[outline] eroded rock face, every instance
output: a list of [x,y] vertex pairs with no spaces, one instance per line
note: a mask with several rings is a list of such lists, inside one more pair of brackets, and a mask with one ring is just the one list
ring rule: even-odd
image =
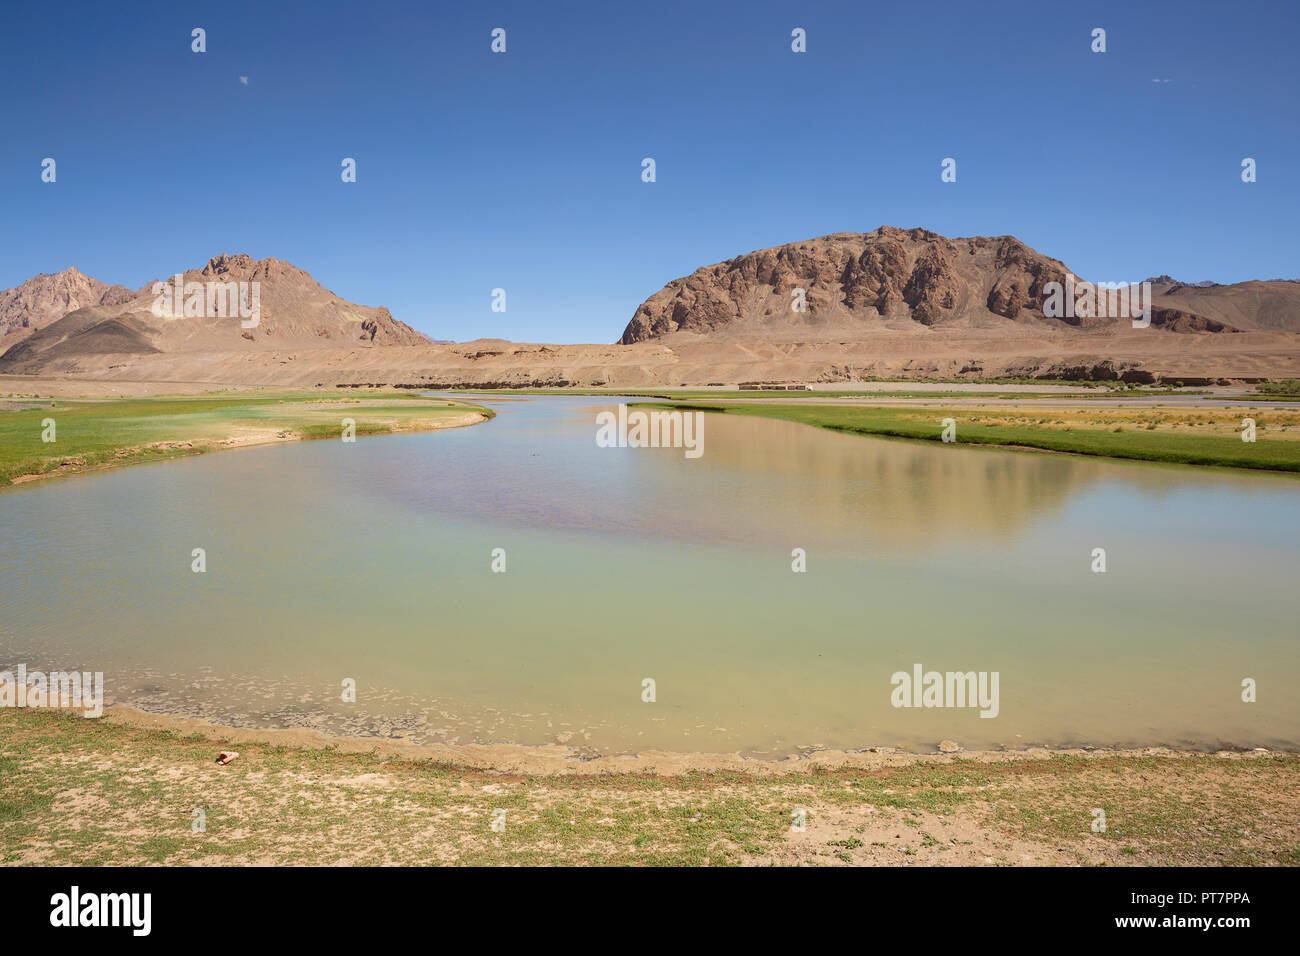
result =
[[1178,332],[1225,332],[1232,333],[1242,331],[1224,323],[1182,310],[1162,307],[1153,307],[1151,322],[1152,326]]
[[[260,283],[262,312],[265,322],[261,324],[261,336],[301,339],[309,336],[345,344],[356,341],[381,345],[428,345],[426,337],[392,316],[387,308],[358,306],[343,300],[318,284],[309,273],[287,262],[269,257],[257,261],[247,254],[222,255],[212,258],[198,273],[186,273],[186,281],[255,282]],[[253,341],[259,337],[255,331]]]
[[[1045,283],[1066,280],[1066,266],[1038,253],[1011,237],[949,239],[924,229],[905,230],[883,226],[868,234],[843,233],[758,251],[701,269],[668,284],[639,307],[620,339],[625,345],[676,332],[718,332],[769,331],[780,325],[815,325],[824,320],[843,326],[854,323],[914,323],[921,326],[969,325],[1000,318],[1016,320],[1036,318],[1056,323],[1042,314]],[[792,309],[792,291],[804,288],[807,312]]]
[[[73,296],[74,307],[18,340],[0,355],[0,372],[72,371],[82,367],[89,356],[113,354],[129,355],[220,352],[248,348],[315,348],[353,346],[428,346],[428,338],[393,317],[387,309],[349,303],[316,282],[309,273],[274,257],[257,260],[247,255],[219,255],[209,260],[202,268],[181,273],[182,289],[191,283],[248,283],[232,295],[252,307],[253,282],[259,296],[257,323],[245,327],[240,315],[213,312],[191,317],[174,309],[161,315],[153,309],[160,297],[152,281],[133,293],[120,287],[104,287],[89,305]],[[162,296],[171,297],[176,277],[164,276],[158,279]],[[55,277],[41,276],[24,284],[23,288]],[[76,294],[86,299],[96,290]]]
[[1045,288],[1048,282],[1064,282],[1067,272],[1059,262],[1042,256],[1014,238],[1006,237],[999,239],[994,261],[996,273],[986,300],[986,306],[990,312],[1008,318],[1017,319],[1026,309],[1043,317],[1042,306],[1047,294]]
[[117,305],[130,300],[135,294],[121,285],[109,285],[82,273],[73,267],[57,273],[38,275],[13,288],[0,291],[0,352],[75,310],[102,305]]

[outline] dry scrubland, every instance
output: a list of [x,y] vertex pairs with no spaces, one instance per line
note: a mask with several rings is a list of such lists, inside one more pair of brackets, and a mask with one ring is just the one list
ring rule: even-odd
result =
[[[811,768],[785,773],[582,774],[526,775],[497,773],[370,754],[240,743],[238,759],[226,767],[214,763],[219,742],[53,712],[0,711],[0,862],[7,864],[237,864],[958,865],[1293,865],[1300,864],[1300,757],[1274,754],[1092,754],[998,761],[937,757],[872,769]],[[494,809],[506,810],[506,831],[496,834],[489,826]],[[1093,807],[1106,810],[1106,832],[1092,833]],[[791,831],[791,811],[806,810],[806,832]],[[198,807],[206,813],[206,832],[191,829]]]

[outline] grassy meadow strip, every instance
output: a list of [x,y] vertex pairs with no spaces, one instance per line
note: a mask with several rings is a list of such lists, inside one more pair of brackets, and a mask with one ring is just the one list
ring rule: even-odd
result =
[[354,419],[356,436],[437,428],[471,411],[490,419],[494,413],[475,404],[397,393],[362,398],[321,392],[242,392],[216,396],[137,398],[102,400],[43,399],[0,399],[0,485],[31,477],[73,473],[202,453],[246,444],[342,437],[342,419]]
[[[878,390],[820,388],[815,390],[714,388],[710,389],[675,388],[659,389],[629,388],[545,388],[475,389],[469,388],[429,389],[444,394],[498,394],[504,396],[545,396],[556,395],[673,400],[745,398],[779,398],[804,401],[837,398],[875,399],[882,398],[916,398],[1077,399],[1105,399],[1120,396],[1204,395],[1209,393],[1178,388],[1114,386],[1109,383],[1030,380],[964,382],[968,385],[993,386],[1010,384],[1067,387],[1077,391],[1001,391],[994,388],[973,388],[966,390],[928,390],[903,387],[909,383],[898,382],[899,388]],[[947,384],[958,384],[961,380],[935,380]]]
[[[1128,408],[974,407],[911,407],[700,403],[637,403],[648,407],[671,408],[780,419],[854,434],[924,440],[942,441],[943,419],[954,419],[957,443],[1020,447],[1123,459],[1294,472],[1300,471],[1300,411],[1261,408],[1157,407]],[[1245,442],[1240,435],[1244,418],[1255,421],[1256,442]]]

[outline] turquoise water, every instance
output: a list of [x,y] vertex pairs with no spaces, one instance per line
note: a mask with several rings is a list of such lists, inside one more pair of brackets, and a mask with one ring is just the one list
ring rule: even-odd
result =
[[[102,670],[111,700],[250,726],[311,726],[331,732],[401,736],[417,742],[564,744],[599,753],[658,749],[784,755],[801,748],[888,746],[927,750],[946,737],[969,748],[1049,744],[1295,747],[1300,740],[1297,568],[1300,484],[1285,478],[870,439],[761,419],[708,416],[702,457],[689,461],[680,449],[597,448],[594,398],[491,399],[497,419],[454,431],[248,449],[9,489],[0,498],[0,665]],[[999,672],[999,716],[987,720],[971,708],[893,708],[891,675],[918,662],[927,670]],[[1258,701],[1241,702],[1242,678],[1258,681]],[[1107,573],[1091,572],[1093,548],[1107,549]],[[207,572],[190,571],[194,547],[206,548]],[[356,704],[339,699],[345,677],[357,682]],[[805,549],[807,572],[791,572],[792,549]],[[491,571],[494,548],[505,549],[506,573]],[[656,681],[656,701],[642,702],[643,679]]]

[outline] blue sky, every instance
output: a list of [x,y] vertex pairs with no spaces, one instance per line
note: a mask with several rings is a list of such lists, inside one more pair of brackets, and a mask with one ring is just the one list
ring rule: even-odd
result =
[[[739,253],[834,232],[922,226],[950,236],[1013,234],[1093,281],[1137,280],[1163,271],[1186,281],[1300,277],[1300,58],[1295,55],[1300,9],[1296,2],[1054,3],[845,2],[341,3],[8,4],[0,37],[4,142],[0,146],[0,289],[72,265],[102,280],[137,287],[225,252],[289,260],[346,299],[387,308],[435,338],[573,342],[614,342],[640,302],[671,279]],[[340,182],[342,157],[357,159],[357,183]],[[507,29],[507,53],[490,53],[492,28]],[[191,53],[191,28],[207,29],[207,53]],[[957,183],[940,182],[940,160],[957,159]],[[40,182],[41,159],[57,159],[57,183]],[[1107,29],[1107,53],[1090,52],[1092,28]],[[808,53],[790,52],[792,28],[806,29]],[[1240,162],[1257,160],[1258,182],[1241,183]],[[641,182],[642,158],[656,159],[657,183]],[[489,310],[495,287],[507,289],[507,312]]]

